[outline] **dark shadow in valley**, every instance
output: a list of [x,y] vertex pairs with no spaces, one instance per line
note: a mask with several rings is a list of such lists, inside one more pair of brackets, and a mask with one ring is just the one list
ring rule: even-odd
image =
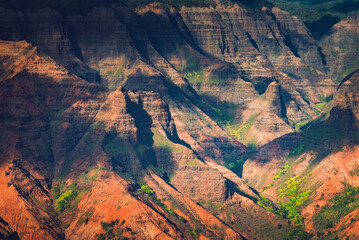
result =
[[[311,165],[315,165],[331,154],[337,152],[342,151],[345,146],[351,147],[359,144],[359,122],[358,120],[350,109],[333,108],[330,113],[330,117],[323,121],[316,121],[307,128],[301,132],[291,133],[285,135],[267,144],[262,147],[263,151],[270,151],[274,145],[279,145],[281,149],[289,151],[289,155],[284,157],[288,157],[299,156],[305,152],[312,152],[316,154],[315,158],[311,160]],[[272,160],[265,157],[258,157],[254,157],[255,161],[263,162],[264,163]],[[278,155],[277,157],[283,157]]]
[[[257,203],[258,199],[254,197],[239,189],[235,183],[228,179],[226,179],[227,186],[229,191],[229,195],[231,196],[235,193],[236,193],[244,197],[249,199],[255,203]],[[250,190],[254,190],[254,193],[259,197],[258,192],[253,189]]]
[[[305,24],[308,29],[312,34],[313,37],[317,40],[318,40],[331,29],[332,25],[333,26],[340,21],[340,18],[338,17],[327,14],[322,17],[312,22],[305,22]],[[324,64],[322,65],[327,65],[325,64]]]
[[346,14],[355,11],[359,9],[359,1],[343,1],[343,2],[335,4],[330,10],[337,11],[335,12],[340,12]]

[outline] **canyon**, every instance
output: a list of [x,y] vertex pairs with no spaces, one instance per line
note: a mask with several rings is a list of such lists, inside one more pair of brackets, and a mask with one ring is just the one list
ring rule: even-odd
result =
[[217,1],[205,6],[186,4],[175,6],[168,2],[150,3],[133,8],[127,1],[83,8],[83,12],[71,12],[49,5],[15,7],[3,3],[0,11],[0,239],[292,239],[358,239],[359,216],[359,17],[352,16],[337,22],[319,39],[315,38],[302,20],[268,2],[258,0],[251,3],[244,1]]

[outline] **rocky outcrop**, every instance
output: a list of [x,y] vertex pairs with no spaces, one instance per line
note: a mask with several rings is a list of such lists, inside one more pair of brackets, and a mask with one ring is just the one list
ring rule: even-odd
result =
[[63,16],[56,11],[48,8],[44,10],[31,10],[24,12],[17,12],[1,8],[0,13],[4,21],[2,21],[1,26],[2,32],[1,39],[6,40],[11,40],[15,41],[24,40],[39,47],[40,51],[50,56],[62,65],[79,76],[93,82],[100,81],[98,74],[88,66],[78,59],[74,52],[78,51],[72,41],[71,30],[66,27],[66,21]]
[[[198,94],[206,104],[201,106],[207,113],[211,111],[211,106],[226,109],[235,109],[254,100],[265,91],[268,85],[274,80],[278,82],[282,89],[280,94],[287,112],[286,116],[292,124],[309,120],[317,117],[311,104],[319,102],[318,95],[329,96],[334,90],[334,83],[324,75],[326,67],[322,59],[323,55],[303,24],[296,18],[276,8],[263,8],[260,12],[254,12],[236,5],[228,6],[220,5],[215,8],[182,8],[179,12],[174,9],[166,10],[158,4],[151,4],[133,13],[124,5],[117,5],[110,8],[98,7],[83,15],[71,15],[63,16],[48,9],[44,13],[43,19],[48,19],[45,25],[38,19],[36,10],[18,13],[3,8],[0,14],[9,20],[2,25],[2,38],[14,40],[24,39],[37,45],[41,51],[49,55],[70,71],[91,82],[100,80],[113,91],[121,85],[128,90],[158,90],[162,84],[174,84],[184,91],[186,95],[195,98]],[[171,82],[164,81],[164,77]],[[277,131],[276,136],[282,134]]]
[[[356,138],[358,132],[359,122],[359,110],[358,106],[359,96],[359,70],[356,70],[344,78],[342,82],[334,99],[333,107],[330,113],[330,117],[327,121],[329,126],[351,137]],[[343,123],[339,125],[337,124],[339,121]]]
[[287,134],[293,132],[293,129],[286,124],[283,120],[276,115],[270,112],[264,111],[254,120],[253,125],[247,133],[245,141],[249,143],[255,143],[257,148],[262,146],[270,142],[275,139]]
[[236,111],[235,122],[239,122],[237,129],[229,129],[238,140],[242,141],[246,144],[251,144],[258,148],[271,141],[277,138],[293,131],[288,123],[287,112],[281,92],[281,88],[279,84],[273,81],[268,87],[265,93],[261,95],[251,102]]
[[151,172],[150,176],[146,177],[146,182],[153,188],[155,192],[157,197],[161,198],[166,204],[169,203],[169,207],[174,208],[177,213],[181,216],[185,216],[191,223],[191,219],[196,218],[200,221],[202,225],[202,229],[206,229],[206,231],[201,233],[202,236],[206,236],[212,238],[221,237],[225,239],[244,239],[243,236],[229,227],[219,219],[204,208],[193,201],[185,195],[179,192],[165,182],[159,177]]
[[66,235],[68,239],[92,239],[97,238],[96,234],[105,233],[98,222],[110,222],[117,219],[123,223],[121,227],[123,228],[121,235],[128,238],[143,239],[151,239],[160,238],[169,239],[173,238],[178,239],[185,239],[185,237],[179,229],[162,214],[157,211],[137,197],[131,194],[129,183],[111,171],[101,171],[96,179],[92,184],[91,190],[80,200],[74,216],[66,216],[72,218],[64,220],[70,223],[66,231]]
[[[97,84],[91,84],[71,74],[67,70],[56,65],[51,58],[41,55],[26,42],[3,42],[5,48],[10,48],[9,55],[4,51],[2,58],[7,60],[6,64],[9,74],[1,82],[2,98],[9,100],[1,106],[2,122],[2,129],[9,137],[1,146],[16,150],[14,154],[8,151],[3,152],[5,165],[14,156],[21,156],[21,160],[14,161],[9,173],[11,188],[7,187],[15,202],[19,204],[26,203],[26,211],[19,215],[20,208],[13,208],[2,215],[21,236],[31,239],[41,236],[60,240],[65,236],[78,238],[79,234],[85,238],[93,236],[101,230],[97,227],[90,230],[72,229],[71,225],[78,216],[79,209],[72,214],[66,212],[58,217],[56,211],[51,210],[57,204],[51,192],[51,183],[55,177],[54,187],[63,178],[67,179],[65,186],[67,190],[75,181],[77,185],[76,191],[82,192],[89,188],[96,192],[96,187],[90,182],[82,181],[80,177],[93,166],[110,168],[120,172],[138,172],[150,165],[161,167],[171,175],[170,182],[183,193],[196,200],[225,201],[230,195],[228,183],[219,171],[204,164],[189,145],[179,137],[175,123],[171,115],[171,108],[166,102],[170,97],[164,84],[161,91],[167,96],[155,91],[119,88],[109,93],[105,88]],[[221,135],[227,138],[230,148],[237,148],[240,153],[245,150],[238,142],[234,147],[223,129]],[[193,115],[209,119],[199,108]],[[15,98],[21,104],[14,109],[11,104]],[[70,228],[64,233],[61,227],[64,224],[70,224]],[[147,89],[154,87],[155,82],[147,82]],[[17,128],[25,131],[20,136],[17,132]],[[25,89],[38,95],[27,95]],[[144,231],[142,238],[151,238]],[[28,231],[31,223],[35,231]],[[32,218],[31,222],[25,222],[25,218]],[[155,77],[158,72],[149,70]],[[137,222],[131,229],[138,229]],[[24,79],[28,80],[26,84],[20,84]],[[177,230],[169,235],[177,236]],[[133,216],[142,215],[133,211]],[[150,222],[158,217],[152,216]],[[219,146],[215,147],[219,155]],[[7,184],[4,178],[3,186]],[[98,175],[91,175],[95,179]],[[54,174],[49,173],[50,168]],[[21,224],[14,225],[16,221]],[[189,101],[189,106],[194,107]],[[23,60],[19,61],[19,55]],[[26,101],[34,105],[28,105]],[[100,220],[94,220],[99,224]]]
[[[326,79],[324,75],[315,71],[316,70],[324,71],[325,68],[321,59],[321,54],[316,44],[303,24],[296,18],[276,8],[271,9],[263,8],[261,12],[256,14],[237,6],[229,8],[219,7],[215,9],[206,9],[182,8],[181,15],[198,46],[208,53],[226,61],[236,63],[245,73],[244,78],[249,79],[256,84],[258,90],[262,93],[273,79],[284,79],[277,69],[296,79],[310,79],[307,84],[315,79],[322,80]],[[288,85],[281,83],[287,90],[291,95],[292,93]],[[296,81],[292,79],[290,84],[295,84]],[[307,58],[314,62],[307,62]],[[314,70],[311,66],[315,66]]]
[[8,223],[0,217],[0,237],[5,240],[16,240],[20,239],[17,233],[12,231],[10,227],[8,227]]
[[[358,177],[356,173],[358,161],[357,155],[358,133],[358,111],[357,107],[358,95],[358,71],[355,71],[344,79],[337,92],[334,99],[333,107],[328,118],[311,126],[303,132],[287,135],[265,145],[251,158],[244,164],[243,178],[249,181],[250,184],[258,189],[263,189],[264,193],[274,199],[278,198],[278,190],[286,180],[292,175],[303,177],[307,180],[299,186],[310,191],[311,196],[306,205],[300,209],[307,229],[314,232],[322,230],[317,229],[319,220],[314,217],[313,212],[320,213],[324,206],[329,206],[333,203],[333,198],[344,192],[349,186],[355,188],[359,186]],[[347,231],[340,232],[339,227],[328,227],[339,234],[350,236],[355,236],[355,232]],[[338,225],[345,223],[345,216],[341,216],[344,218],[337,221]]]
[[[264,229],[271,229],[273,240],[280,235],[278,224],[291,228],[286,222],[259,206],[256,202],[262,197],[241,179],[242,165],[251,153],[240,141],[262,148],[244,164],[243,176],[258,190],[273,183],[273,178],[302,143],[310,147],[309,151],[298,153],[291,168],[298,175],[324,154],[326,150],[356,143],[358,115],[356,89],[352,83],[359,74],[353,73],[341,86],[329,119],[310,130],[294,134],[291,126],[318,117],[316,104],[334,92],[336,86],[326,73],[328,67],[322,52],[305,27],[298,19],[276,8],[263,7],[260,11],[253,11],[235,4],[204,8],[167,9],[155,3],[133,11],[120,4],[109,7],[97,7],[81,15],[71,14],[63,15],[52,9],[19,11],[0,9],[0,38],[13,41],[0,41],[0,137],[0,166],[6,175],[0,178],[0,185],[7,197],[0,198],[0,216],[9,224],[5,228],[0,225],[0,232],[10,236],[15,230],[21,238],[76,239],[90,239],[106,233],[106,229],[101,227],[101,221],[124,220],[117,229],[124,237],[145,239],[164,238],[186,239],[199,234],[195,229],[200,228],[202,237],[231,239],[252,238],[264,238]],[[329,128],[335,132],[322,147],[322,128]],[[346,128],[336,127],[339,118],[345,118]],[[175,215],[168,207],[176,208],[171,199],[181,205]],[[65,209],[58,207],[65,196],[74,193],[66,200]],[[273,188],[263,192],[269,196],[276,196]],[[156,194],[146,187],[142,179],[155,189]],[[346,136],[338,147],[337,137]],[[328,173],[319,168],[314,173],[323,174]],[[235,134],[244,129],[238,138]],[[325,155],[321,163],[328,161]]]
[[344,77],[353,71],[358,67],[358,57],[357,57],[359,49],[358,40],[359,32],[358,21],[359,21],[357,17],[353,17],[346,20],[341,21],[333,26],[320,40],[319,44],[324,51],[327,64],[329,68],[329,73],[333,79],[337,81],[341,81]]
[[[39,238],[60,239],[64,236],[56,214],[52,209],[54,202],[50,190],[53,177],[48,168],[49,164],[61,165],[61,161],[55,163],[54,160],[60,160],[56,154],[67,151],[53,151],[52,147],[56,147],[57,141],[52,142],[52,133],[50,129],[55,125],[62,125],[55,116],[58,112],[74,104],[86,103],[92,95],[93,100],[100,101],[105,89],[98,85],[91,84],[69,73],[63,68],[58,66],[53,60],[46,56],[39,55],[36,48],[25,42],[2,42],[1,46],[6,50],[0,53],[4,64],[8,67],[10,75],[5,76],[1,83],[1,91],[0,95],[3,102],[0,109],[1,115],[1,132],[7,136],[1,140],[2,151],[1,156],[5,177],[2,181],[2,189],[7,190],[6,199],[2,198],[2,210],[1,215],[13,230],[17,232],[21,238],[34,239]],[[78,139],[82,132],[81,124],[86,125],[91,115],[84,114],[78,121],[75,132],[70,131],[66,134],[69,141],[63,144],[71,149]],[[72,122],[68,120],[69,130]],[[64,140],[59,136],[58,141]],[[86,108],[81,109],[86,113]],[[77,112],[77,116],[81,114]]]

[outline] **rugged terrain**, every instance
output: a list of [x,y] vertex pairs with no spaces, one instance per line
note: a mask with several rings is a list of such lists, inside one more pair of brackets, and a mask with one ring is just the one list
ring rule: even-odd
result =
[[[0,237],[7,239],[305,239],[312,237],[356,237],[358,226],[357,197],[358,193],[358,80],[358,19],[354,17],[337,23],[318,41],[299,19],[263,1],[250,4],[244,1],[237,3],[212,3],[207,6],[175,6],[153,3],[135,8],[122,3],[96,6],[80,13],[48,7],[20,8],[4,4],[0,11],[0,150],[0,207]],[[341,210],[336,204],[340,200],[346,203]]]

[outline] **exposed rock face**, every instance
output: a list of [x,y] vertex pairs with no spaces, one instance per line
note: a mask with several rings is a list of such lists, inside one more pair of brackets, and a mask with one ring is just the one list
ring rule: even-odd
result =
[[[185,239],[183,234],[174,224],[169,221],[160,213],[136,197],[129,193],[129,184],[118,176],[112,172],[104,171],[99,174],[97,179],[92,184],[91,191],[84,196],[79,203],[74,217],[72,217],[73,221],[68,221],[70,225],[65,232],[68,239],[96,239],[96,233],[101,233],[101,227],[98,223],[98,219],[108,222],[114,219],[119,219],[124,220],[125,224],[123,226],[125,230],[123,236],[136,239],[153,239],[157,238],[170,239]],[[89,217],[85,223],[86,217]]]
[[248,144],[253,144],[257,147],[260,147],[269,142],[288,133],[294,132],[288,123],[287,113],[281,93],[281,88],[279,84],[273,81],[268,87],[265,93],[243,107],[236,112],[236,119],[241,122],[239,129],[242,129],[237,137],[245,143]]
[[[307,98],[317,103],[317,94],[329,95],[333,90],[333,84],[320,71],[326,70],[321,59],[322,54],[304,26],[299,20],[276,8],[270,9],[265,8],[259,13],[253,13],[235,5],[230,8],[221,6],[214,9],[200,8],[183,8],[179,13],[174,10],[167,12],[160,6],[153,4],[135,14],[120,6],[112,9],[96,8],[86,16],[67,16],[66,18],[47,10],[43,19],[47,19],[46,25],[39,21],[37,12],[30,12],[17,16],[15,12],[2,10],[2,14],[8,21],[4,23],[3,38],[15,40],[23,38],[36,44],[46,53],[80,76],[91,81],[98,80],[90,68],[97,70],[104,83],[110,87],[115,88],[137,69],[139,59],[148,59],[157,68],[183,89],[188,89],[188,85],[177,71],[184,74],[191,84],[206,101],[216,105],[227,104],[236,106],[253,100],[257,93],[249,83],[245,83],[242,79],[253,82],[258,93],[263,93],[269,83],[276,79],[290,96],[283,94],[287,108],[292,108],[293,103],[298,106],[294,108],[297,113],[303,112],[314,117],[312,110],[302,98]],[[302,120],[292,115],[288,115],[295,123]],[[202,51],[221,60],[204,57]],[[229,89],[236,97],[226,97]],[[26,20],[28,28],[21,27]],[[52,42],[45,43],[46,39]],[[301,89],[298,95],[297,88]],[[53,39],[53,35],[59,36]]]
[[[285,158],[300,144],[307,145],[306,151],[312,151],[316,152],[308,155],[307,160],[318,154],[324,151],[333,151],[332,149],[339,147],[356,144],[358,133],[358,111],[357,107],[358,95],[358,71],[356,71],[345,78],[336,95],[330,115],[328,119],[315,125],[303,132],[295,134],[288,135],[271,142],[259,151],[251,160],[247,161],[243,175],[245,179],[250,180],[258,189],[271,183],[271,179],[275,174],[274,173],[279,171],[284,163],[289,159]],[[342,140],[341,144],[337,142],[338,138]],[[320,143],[324,140],[325,144]],[[257,180],[260,176],[260,181]],[[338,124],[340,122],[343,124]]]
[[[143,205],[144,211],[150,215],[147,223],[137,217],[144,213],[125,209],[119,205],[120,213],[104,214],[102,209],[89,207],[82,209],[80,200],[74,213],[66,212],[59,217],[53,208],[57,203],[50,191],[53,178],[57,187],[61,183],[60,178],[67,177],[66,188],[72,181],[77,183],[75,191],[83,194],[90,189],[94,192],[104,188],[110,198],[109,204],[113,203],[113,193],[108,188],[104,179],[98,187],[93,180],[101,177],[92,170],[86,170],[90,167],[111,167],[120,172],[129,171],[138,172],[150,165],[162,167],[173,175],[171,182],[177,189],[196,200],[226,201],[231,195],[228,183],[218,170],[207,165],[197,158],[196,154],[185,141],[180,139],[166,99],[170,99],[165,86],[158,89],[166,95],[149,90],[128,90],[120,88],[109,93],[107,89],[97,84],[91,84],[71,74],[65,69],[56,65],[52,59],[38,54],[37,49],[24,42],[2,42],[2,47],[8,50],[2,52],[3,63],[9,75],[4,75],[1,84],[1,95],[4,102],[1,108],[2,124],[1,132],[9,138],[4,138],[1,146],[13,151],[3,151],[4,167],[8,177],[2,178],[2,185],[7,192],[7,199],[1,198],[2,210],[1,215],[9,222],[9,226],[18,232],[22,238],[35,239],[39,237],[53,239],[61,239],[65,237],[72,239],[83,239],[92,238],[100,231],[99,222],[108,218],[119,218],[123,211],[132,211],[128,221],[133,224],[129,227],[134,230],[125,234],[149,240],[159,234],[181,239],[186,237],[173,225],[160,227],[148,232],[142,229],[157,225],[154,221],[164,224],[163,215],[150,214],[152,208],[146,205],[143,200],[135,200],[129,187],[122,191],[132,197],[131,203]],[[102,217],[94,218],[95,228],[89,225],[79,228],[77,222],[81,222],[90,211],[93,217],[98,210]],[[153,88],[157,80],[164,81],[155,70],[150,69],[146,70],[154,75],[155,82],[148,82],[144,89]],[[222,130],[221,135],[229,141],[230,147],[245,152],[245,148],[237,142],[233,147],[230,137]],[[91,180],[79,180],[85,171],[89,172]],[[121,182],[121,177],[112,177],[114,182],[112,188]],[[202,111],[193,114],[210,120]],[[15,202],[10,212],[6,202]],[[64,233],[61,224],[70,224]],[[54,176],[48,170],[51,162]],[[183,181],[183,176],[189,176],[188,181]],[[115,174],[100,171],[102,175]],[[22,210],[22,204],[26,205],[26,210]],[[236,233],[229,233],[228,238]],[[101,200],[105,201],[101,192]],[[216,149],[219,155],[219,145]],[[199,179],[193,182],[193,177]],[[17,103],[16,108],[11,104]],[[11,159],[12,165],[7,164]],[[30,96],[25,89],[29,90]],[[92,197],[98,196],[93,193]],[[125,198],[121,195],[119,199]]]
[[[1,81],[1,97],[2,101],[1,110],[1,134],[8,137],[3,137],[1,143],[3,150],[1,154],[3,171],[8,173],[7,177],[2,180],[2,189],[7,192],[1,200],[3,206],[1,214],[5,220],[10,220],[9,225],[14,231],[18,232],[21,238],[34,239],[40,238],[61,239],[64,235],[57,219],[56,213],[51,208],[54,202],[50,192],[52,177],[47,166],[58,159],[56,153],[52,151],[51,136],[52,132],[49,130],[55,122],[51,122],[52,114],[60,109],[76,104],[87,102],[91,95],[95,101],[101,101],[101,95],[106,92],[102,86],[91,84],[69,73],[63,68],[58,67],[54,61],[47,57],[38,55],[37,49],[25,42],[2,42],[1,46],[7,49],[2,54],[3,64],[9,67],[11,75]],[[85,114],[76,126],[76,131],[72,133],[64,147],[72,148],[78,138],[78,133],[81,129],[81,123],[86,124],[89,116]],[[6,210],[9,203],[11,211]],[[6,165],[12,160],[12,165]],[[60,135],[59,141],[63,140]],[[9,56],[8,52],[14,54]]]
[[247,142],[255,142],[257,146],[262,146],[267,143],[279,137],[289,133],[293,132],[292,128],[291,128],[280,118],[276,115],[270,112],[264,111],[255,119],[253,125],[247,134],[246,139]]
[[172,180],[173,184],[182,192],[193,199],[199,201],[206,199],[212,201],[219,202],[223,201],[227,199],[229,195],[228,189],[226,185],[226,181],[218,171],[205,166],[198,165],[200,166],[184,166],[180,168]]
[[342,21],[336,24],[322,37],[320,41],[320,45],[325,51],[326,61],[330,71],[329,72],[333,79],[340,81],[347,75],[358,68],[358,57],[359,45],[358,41],[359,35],[359,21],[357,17],[355,19],[354,17]]
[[[305,68],[311,67],[324,73],[326,69],[326,64],[324,56],[317,44],[303,23],[296,16],[292,16],[288,13],[283,11],[278,8],[274,7],[272,11],[274,19],[279,23],[278,26],[281,32],[283,37],[282,41],[289,49],[295,57],[300,57],[302,61],[308,64],[307,66],[302,66]],[[281,62],[282,65],[284,65],[283,69],[289,68],[294,62],[287,61],[289,62]],[[304,69],[299,69],[297,74],[302,74]],[[281,70],[287,73],[288,70]],[[289,66],[285,66],[287,63]],[[292,60],[295,61],[293,57]],[[274,65],[277,66],[278,63]]]
[[[206,52],[226,61],[238,64],[238,67],[245,72],[244,78],[253,81],[262,94],[269,83],[275,79],[277,79],[292,97],[297,104],[303,105],[294,95],[293,87],[297,87],[305,85],[318,84],[312,80],[322,81],[326,78],[324,74],[316,72],[315,70],[323,71],[325,68],[322,63],[321,58],[321,53],[305,27],[298,19],[276,8],[270,9],[263,9],[258,15],[238,7],[224,8],[219,7],[215,9],[205,9],[183,8],[181,11],[181,15],[198,46]],[[289,75],[295,77],[286,83],[282,82],[285,78],[278,70]],[[323,90],[327,93],[333,84],[327,83]],[[302,98],[305,95],[312,99],[312,94],[303,92]],[[322,91],[319,86],[315,91]],[[293,79],[301,79],[302,81],[298,82]],[[314,64],[305,60],[310,59]],[[294,39],[292,43],[290,39]],[[310,67],[314,65],[314,69]],[[306,79],[306,83],[302,82]]]
[[8,223],[5,221],[0,217],[0,237],[5,240],[16,240],[20,239],[17,233],[12,231],[10,227],[8,227]]
[[[288,231],[294,228],[283,219],[258,206],[261,196],[240,178],[243,161],[252,153],[241,142],[264,146],[245,164],[243,174],[250,184],[259,189],[273,182],[273,178],[295,146],[300,145],[307,136],[307,131],[294,135],[291,126],[317,117],[315,104],[322,101],[319,96],[327,97],[334,92],[336,84],[325,74],[328,69],[320,49],[299,20],[276,8],[264,8],[257,13],[235,5],[231,7],[219,5],[215,8],[187,8],[166,10],[156,3],[133,12],[123,5],[115,5],[107,8],[97,7],[83,15],[63,15],[52,9],[20,11],[0,9],[0,47],[0,170],[6,173],[0,177],[1,190],[6,194],[0,198],[0,215],[6,224],[0,221],[0,234],[28,239],[93,239],[103,234],[110,234],[104,222],[119,221],[114,229],[124,237],[139,239],[187,239],[197,235],[204,239],[253,239],[258,238],[277,239],[281,234],[278,224]],[[323,124],[351,138],[343,143],[355,143],[358,112],[356,86],[346,81],[341,86],[330,118]],[[321,138],[313,138],[308,142],[318,154],[310,153],[296,166],[295,173],[301,173],[321,151],[336,146],[336,141],[329,141],[324,147],[320,145]],[[236,127],[246,129],[246,133],[237,139],[229,134],[232,129],[228,120],[228,112]],[[345,117],[346,130],[335,128],[338,117]],[[225,167],[234,165],[237,169],[233,172]],[[357,72],[350,77],[353,82],[357,77]],[[218,116],[217,123],[209,116]],[[320,166],[314,173],[323,173]],[[269,228],[272,235],[265,235]]]
[[[19,233],[21,238],[34,239],[39,237],[53,239],[60,239],[64,237],[55,213],[49,207],[54,203],[50,191],[52,177],[46,165],[54,161],[54,156],[51,150],[51,139],[49,115],[61,105],[66,108],[77,101],[86,101],[91,94],[99,95],[93,99],[99,99],[104,88],[100,86],[94,86],[58,67],[55,62],[47,57],[39,56],[36,49],[26,42],[9,43],[3,41],[1,46],[7,50],[2,52],[3,65],[9,66],[11,75],[1,81],[1,97],[2,101],[1,110],[1,132],[3,136],[1,143],[3,150],[1,155],[3,170],[9,174],[2,182],[2,188],[5,194],[1,199],[3,208],[1,214],[5,220],[9,220],[9,226]],[[6,163],[12,160],[13,164],[8,167]],[[6,54],[12,51],[13,57]],[[6,146],[11,151],[5,150]]]
[[65,23],[66,22],[63,16],[54,10],[48,8],[44,10],[30,10],[25,13],[12,11],[1,8],[0,12],[4,21],[1,22],[1,26],[2,32],[1,39],[6,40],[16,40],[14,41],[25,40],[39,47],[41,51],[49,55],[58,62],[81,77],[85,78],[92,82],[99,81],[99,78],[95,71],[90,68],[78,59],[73,53],[76,52],[76,46],[74,46],[71,40],[70,32]]
[[[317,229],[318,223],[312,212],[320,212],[323,207],[331,203],[333,198],[344,191],[348,187],[347,184],[354,188],[359,186],[359,181],[356,172],[358,162],[357,151],[358,138],[359,134],[358,129],[359,124],[358,117],[358,85],[359,75],[357,70],[343,80],[334,99],[333,107],[328,118],[323,121],[313,125],[301,133],[287,135],[267,144],[245,163],[243,174],[244,179],[248,180],[250,184],[260,190],[269,185],[269,188],[263,192],[274,199],[278,197],[277,191],[290,174],[307,177],[309,179],[300,186],[313,192],[308,204],[302,209],[302,215],[305,219],[307,229],[311,231],[321,231]],[[338,227],[345,224],[347,216],[342,216],[335,226],[329,228],[337,233],[341,236],[356,237],[355,233],[351,230],[345,231],[340,231]]]
[[[359,109],[358,105],[359,95],[359,71],[357,70],[347,76],[340,85],[338,92],[334,99],[333,108],[330,113],[331,116],[328,120],[328,125],[339,130],[344,131],[347,135],[352,136],[356,139],[358,129]],[[336,123],[341,120],[344,123],[338,126]]]
[[[160,178],[151,172],[151,176],[146,178],[146,182],[153,188],[157,195],[172,207],[181,206],[177,211],[180,216],[185,216],[189,219],[194,218],[198,218],[202,224],[208,228],[212,232],[211,235],[214,237],[223,237],[226,239],[245,239],[241,235],[234,231],[215,216],[208,212],[201,206],[198,205],[185,195],[177,191],[166,183]],[[219,230],[216,230],[219,225]],[[214,234],[218,236],[213,236]]]

